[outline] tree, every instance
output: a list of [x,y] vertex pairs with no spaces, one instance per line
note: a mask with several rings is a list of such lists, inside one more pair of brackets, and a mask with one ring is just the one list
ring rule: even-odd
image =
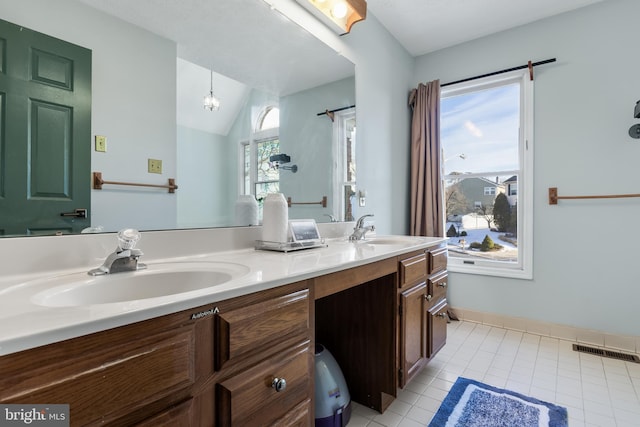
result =
[[488,227],[489,228],[491,228],[491,224],[494,220],[493,216],[492,207],[490,207],[483,205],[479,205],[481,206],[476,207],[476,214],[481,216],[487,221]]
[[445,205],[447,217],[458,214],[466,214],[468,211],[468,203],[467,199],[462,192],[459,183],[446,187]]
[[496,197],[494,201],[493,208],[493,220],[499,232],[505,232],[510,231],[512,219],[511,216],[511,207],[508,201],[507,196],[503,193],[499,193]]

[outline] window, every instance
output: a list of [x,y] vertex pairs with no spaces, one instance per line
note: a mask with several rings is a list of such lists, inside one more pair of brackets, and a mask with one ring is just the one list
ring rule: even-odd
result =
[[533,84],[526,73],[518,71],[449,86],[442,88],[441,113],[442,176],[446,210],[445,229],[448,239],[450,270],[460,272],[526,278],[532,278],[532,217],[532,166]]
[[484,195],[495,195],[496,193],[496,188],[494,187],[485,187],[484,190]]
[[250,141],[244,141],[241,145],[243,164],[243,194],[252,194],[259,200],[264,198],[268,193],[275,193],[279,191],[279,170],[271,165],[269,160],[272,155],[279,154],[280,149],[279,134],[279,108],[272,106],[265,108],[259,116]]
[[333,138],[334,150],[336,161],[334,165],[334,205],[338,214],[337,220],[342,221],[352,221],[359,216],[358,209],[356,185],[356,117],[355,108],[345,110],[336,112],[334,118],[334,134]]

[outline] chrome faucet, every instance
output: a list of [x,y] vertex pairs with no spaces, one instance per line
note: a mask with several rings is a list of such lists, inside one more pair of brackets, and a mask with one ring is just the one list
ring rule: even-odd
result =
[[146,265],[137,261],[144,254],[140,249],[136,249],[135,246],[140,239],[141,235],[136,229],[123,229],[118,234],[118,246],[114,252],[108,255],[104,262],[100,267],[90,270],[88,274],[94,276],[110,274],[121,272],[145,269]]
[[338,221],[337,220],[335,216],[331,214],[325,214],[322,216],[328,216],[330,218],[330,222],[334,223]]
[[349,240],[351,241],[364,240],[365,234],[369,231],[374,231],[375,229],[374,225],[364,227],[364,222],[365,218],[375,216],[372,214],[368,214],[360,217],[357,221],[353,233],[349,236]]

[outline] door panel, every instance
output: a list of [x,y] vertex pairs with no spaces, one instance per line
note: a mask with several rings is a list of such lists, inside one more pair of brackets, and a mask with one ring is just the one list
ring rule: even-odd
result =
[[29,169],[28,194],[30,199],[37,199],[44,200],[48,198],[60,200],[69,200],[72,196],[70,192],[70,179],[72,175],[71,166],[71,155],[72,143],[71,139],[72,111],[69,107],[37,101],[31,101],[29,127],[31,131],[28,142],[29,156]]
[[60,216],[64,213],[90,208],[91,104],[91,51],[87,49],[0,20],[0,150],[0,232],[6,235],[47,234],[78,232],[90,225],[88,214],[85,218]]
[[427,286],[424,282],[402,292],[400,301],[402,310],[401,317],[401,352],[402,374],[400,380],[400,386],[404,387],[414,375],[418,372],[425,362],[426,358],[426,336],[425,301]]

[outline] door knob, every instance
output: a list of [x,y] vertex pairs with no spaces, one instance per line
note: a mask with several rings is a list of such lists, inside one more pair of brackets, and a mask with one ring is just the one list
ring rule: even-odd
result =
[[82,208],[78,208],[71,212],[64,212],[60,213],[60,216],[64,217],[85,218],[87,217],[87,209]]

